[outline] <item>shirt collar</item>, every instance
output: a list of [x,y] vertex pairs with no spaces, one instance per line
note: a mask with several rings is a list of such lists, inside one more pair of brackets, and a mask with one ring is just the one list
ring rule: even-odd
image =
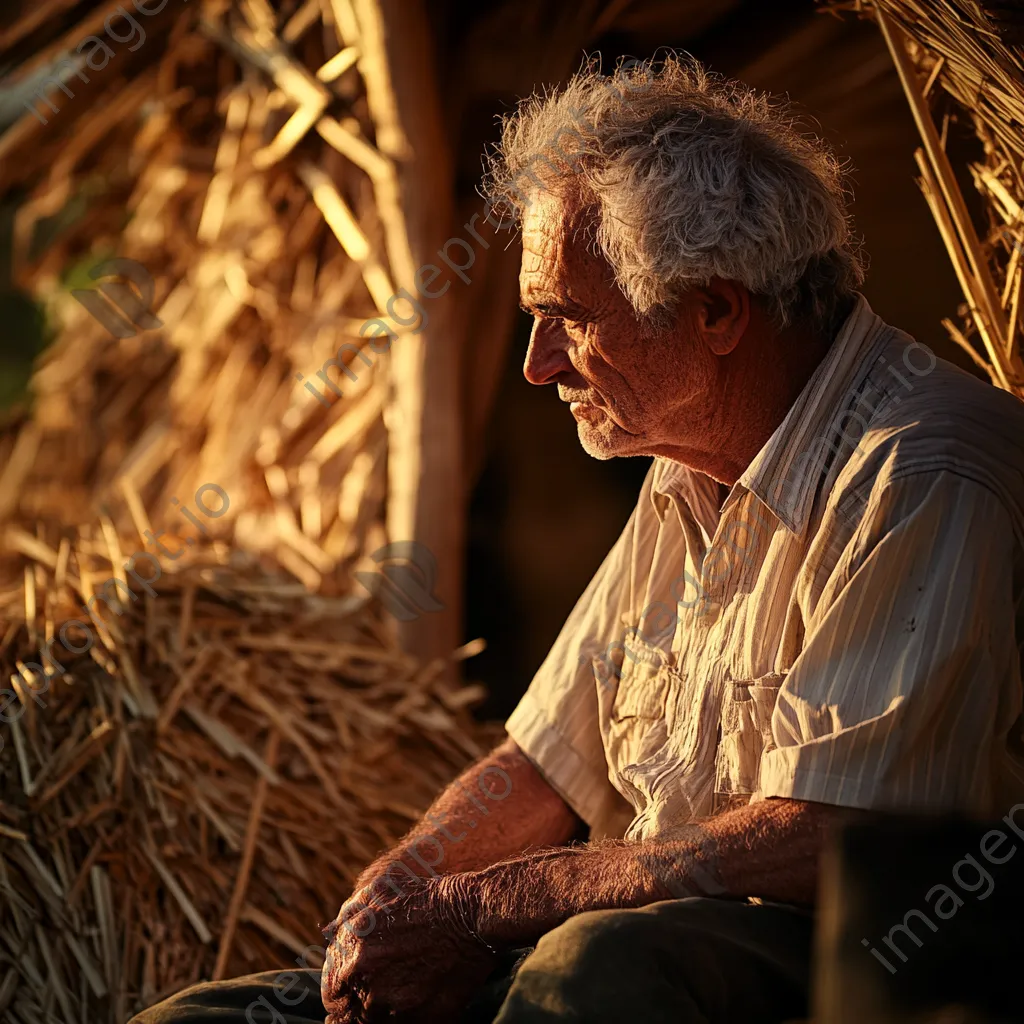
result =
[[[854,393],[863,383],[873,365],[877,344],[895,331],[872,311],[864,296],[859,294],[854,308],[843,324],[825,355],[785,417],[727,495],[721,509],[730,504],[740,487],[754,493],[793,533],[801,533],[810,516],[820,476],[828,459],[841,446],[852,444],[842,438],[847,429],[843,419]],[[671,499],[683,499],[698,522],[710,501],[717,505],[718,483],[707,476],[668,459],[658,458],[651,496],[658,517],[663,521]]]
[[670,507],[675,506],[677,514],[700,526],[709,538],[714,534],[722,504],[722,489],[720,484],[705,474],[697,472],[680,463],[661,457],[656,457],[651,492],[651,499],[659,520],[664,521]]
[[740,486],[754,493],[793,533],[801,533],[810,517],[819,481],[827,463],[839,450],[856,446],[857,436],[850,440],[848,412],[875,361],[879,343],[890,338],[895,330],[875,314],[863,295],[858,295],[855,307],[844,322],[827,352],[785,417],[736,483],[726,503]]

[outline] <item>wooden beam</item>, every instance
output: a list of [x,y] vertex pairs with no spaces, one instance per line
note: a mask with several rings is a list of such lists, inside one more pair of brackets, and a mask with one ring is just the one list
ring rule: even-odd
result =
[[[412,541],[424,546],[437,562],[435,595],[445,608],[395,625],[402,649],[423,658],[448,657],[461,641],[465,515],[460,367],[462,342],[456,308],[461,286],[457,280],[442,296],[423,300],[428,322],[420,334],[402,334],[390,350],[390,392],[386,417],[389,436],[387,530],[391,542]],[[385,230],[386,246],[395,287],[417,295],[416,272],[421,266],[440,263],[438,251],[452,234],[454,188],[449,145],[443,125],[430,26],[420,0],[354,0],[353,7],[358,25],[359,68],[365,83],[369,109],[375,125],[377,150],[395,167],[394,177],[385,175],[373,181],[378,208]]]

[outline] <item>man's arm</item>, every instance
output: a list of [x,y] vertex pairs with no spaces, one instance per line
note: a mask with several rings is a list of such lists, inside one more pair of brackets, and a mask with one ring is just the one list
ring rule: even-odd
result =
[[421,820],[397,845],[380,856],[361,873],[354,887],[354,899],[367,890],[379,894],[382,885],[394,891],[405,879],[479,870],[534,848],[561,846],[576,834],[582,823],[510,738],[466,770],[441,793]]
[[534,944],[544,934],[575,915],[589,910],[640,907],[662,900],[695,895],[722,897],[759,896],[777,901],[812,904],[822,843],[828,827],[849,810],[828,805],[787,799],[770,799],[643,841],[599,842],[527,853],[481,868],[425,879],[398,896],[385,893],[372,910],[350,906],[343,925],[335,925],[321,983],[328,1024],[370,1020],[380,1007],[399,1014],[415,1011],[418,1021],[447,1021],[454,1018],[494,965],[493,953]]
[[482,940],[495,947],[513,948],[535,943],[540,936],[575,915],[588,910],[636,907],[681,896],[760,897],[775,901],[809,905],[814,902],[819,858],[827,828],[848,810],[824,804],[771,798],[644,841],[589,844],[522,855],[480,870],[455,875],[439,883],[439,898],[456,903]]

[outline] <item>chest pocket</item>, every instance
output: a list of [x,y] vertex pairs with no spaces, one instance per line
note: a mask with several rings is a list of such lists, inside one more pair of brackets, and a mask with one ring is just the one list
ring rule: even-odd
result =
[[665,716],[669,695],[675,685],[676,677],[663,651],[634,636],[627,640],[617,691],[610,712],[608,746],[609,763],[617,769],[643,761],[664,745],[667,735]]
[[716,793],[724,795],[747,795],[757,791],[762,755],[776,748],[771,729],[771,720],[780,688],[785,679],[785,673],[775,673],[750,680],[725,680],[724,685],[721,719],[721,737],[716,757]]

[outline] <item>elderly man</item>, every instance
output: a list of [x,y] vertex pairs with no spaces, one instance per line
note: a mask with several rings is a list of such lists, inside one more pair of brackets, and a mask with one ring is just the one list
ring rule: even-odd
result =
[[781,109],[739,85],[711,78],[695,63],[670,59],[659,69],[621,69],[609,79],[587,69],[558,94],[531,99],[509,121],[489,179],[491,195],[522,215],[521,302],[535,320],[524,373],[534,384],[554,384],[576,420],[582,446],[595,457],[654,456],[635,511],[509,721],[508,740],[440,796],[420,826],[366,871],[331,929],[325,970],[262,975],[191,990],[142,1016],[141,1021],[301,1021],[534,1024],[561,1022],[777,1022],[806,1015],[817,867],[824,836],[838,819],[874,808],[998,814],[1024,797],[1018,622],[1024,563],[1024,417],[1018,400],[964,374],[877,317],[857,291],[863,276],[851,239],[839,166],[821,141],[801,136]]

